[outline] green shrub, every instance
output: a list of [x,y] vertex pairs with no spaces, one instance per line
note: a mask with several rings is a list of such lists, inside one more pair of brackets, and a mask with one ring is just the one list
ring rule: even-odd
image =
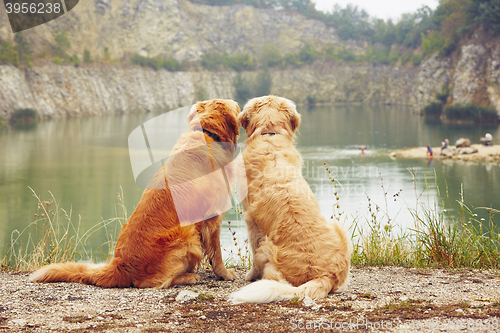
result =
[[233,82],[233,84],[235,91],[235,97],[238,102],[242,102],[246,101],[252,97],[252,86],[250,82],[245,79],[241,73],[238,73],[235,78]]
[[202,101],[207,99],[208,98],[208,94],[206,89],[204,85],[199,85],[201,86],[196,87],[195,94],[196,101]]
[[396,49],[394,49],[390,51],[388,55],[388,59],[389,63],[393,66],[399,61],[400,55],[398,50]]
[[298,59],[303,63],[311,64],[313,63],[317,56],[317,52],[312,44],[306,43],[300,50],[298,54]]
[[429,118],[439,118],[441,115],[443,111],[443,104],[440,102],[434,102],[430,104],[426,106],[425,106],[422,113],[424,117]]
[[11,43],[4,43],[0,45],[0,63],[3,64],[11,64],[17,67],[19,66],[19,59],[18,52],[15,48]]
[[249,71],[255,69],[255,63],[254,58],[247,52],[242,53],[244,54],[234,54],[226,57],[224,64],[227,66],[225,67],[231,68],[237,71],[241,71],[245,70]]
[[224,66],[225,62],[226,54],[222,52],[213,51],[203,55],[201,58],[201,65],[207,69],[211,70],[218,69]]
[[306,103],[308,106],[312,106],[316,105],[317,101],[316,102],[316,97],[314,96],[308,95],[306,98]]
[[269,95],[271,92],[272,83],[272,79],[270,71],[266,68],[257,75],[253,91],[254,96],[262,96]]
[[34,122],[37,118],[38,117],[38,113],[36,109],[30,108],[18,108],[20,109],[15,109],[11,116],[10,121],[12,123],[30,123]]
[[57,56],[55,56],[54,59],[54,63],[57,65],[62,65],[62,60]]
[[26,64],[30,67],[34,66],[33,65],[33,53],[31,47],[26,38],[22,32],[20,32],[15,34],[14,40],[17,44],[15,47],[18,53],[19,59],[21,63]]
[[288,54],[284,56],[282,60],[282,67],[286,67],[290,65],[296,67],[303,65],[303,61],[302,63],[298,58],[296,54]]
[[413,51],[409,50],[411,51],[408,51],[401,56],[401,64],[404,65],[410,61],[411,59],[412,61]]
[[263,67],[272,67],[280,65],[282,60],[282,55],[280,49],[276,46],[270,43],[266,42],[263,47],[260,56],[260,62]]
[[493,107],[485,107],[481,106],[471,103],[467,104],[455,104],[444,108],[443,113],[443,117],[447,120],[451,122],[457,122],[474,123],[478,124],[483,123],[493,123],[497,124],[499,120],[497,112]]
[[84,52],[84,62],[88,64],[93,62],[92,61],[91,54],[89,50],[85,49]]
[[442,103],[443,105],[446,104],[449,96],[450,92],[448,87],[444,87],[446,88],[440,93],[437,93],[436,95],[436,99]]
[[156,71],[163,68],[169,71],[176,71],[180,70],[180,65],[178,61],[172,58],[166,58],[158,56],[152,58],[146,57],[136,54],[135,54],[130,57],[130,62],[135,65],[143,67],[150,67]]
[[162,67],[168,71],[172,71],[171,72],[175,71],[179,71],[181,67],[180,63],[175,59],[171,58],[166,58],[164,59],[163,60],[163,65]]
[[424,57],[424,54],[416,54],[412,55],[411,59],[413,66],[419,66],[421,63]]
[[105,47],[104,50],[104,58],[103,58],[105,62],[109,62],[111,61],[111,57],[110,52],[108,47]]
[[382,48],[371,46],[370,45],[367,49],[366,56],[366,60],[371,63],[374,64],[388,64],[390,63],[387,50],[386,48]]
[[73,54],[73,55],[70,59],[71,63],[75,65],[81,64],[79,63],[81,62],[77,54]]

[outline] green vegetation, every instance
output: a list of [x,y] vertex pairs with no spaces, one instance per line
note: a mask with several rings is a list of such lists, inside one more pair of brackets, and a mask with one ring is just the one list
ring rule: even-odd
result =
[[[500,228],[494,223],[494,218],[500,211],[490,208],[478,208],[486,211],[490,220],[478,219],[476,213],[464,204],[463,199],[458,203],[461,208],[461,217],[456,221],[448,217],[446,211],[437,203],[426,203],[421,200],[424,193],[430,189],[426,182],[424,189],[420,192],[414,171],[410,170],[414,184],[417,202],[415,208],[408,208],[414,220],[414,228],[407,231],[401,231],[397,234],[395,229],[396,223],[388,214],[388,209],[375,205],[368,197],[368,208],[367,229],[359,228],[360,218],[355,216],[352,232],[354,250],[352,262],[355,266],[369,266],[392,265],[408,267],[445,267],[494,268],[500,268]],[[334,188],[335,200],[333,204],[335,213],[332,217],[340,221],[343,217],[340,208],[337,187],[342,185],[330,176]],[[384,186],[383,179],[380,174],[381,188],[387,201],[388,190]],[[399,192],[392,196],[396,201],[399,196]],[[325,163],[326,172],[331,173]],[[441,193],[436,185],[437,193]],[[444,202],[445,197],[438,200]]]
[[4,43],[0,45],[0,63],[3,64],[11,64],[17,67],[19,66],[19,57],[18,52],[14,46],[10,43]]
[[19,109],[15,109],[11,116],[10,121],[11,123],[16,124],[28,124],[33,122],[37,120],[38,116],[38,113],[36,109],[30,108],[21,108]]
[[103,58],[104,62],[111,62],[111,57],[110,52],[108,47],[105,47],[104,50],[104,54]]
[[195,94],[196,101],[202,101],[208,99],[208,94],[206,89],[204,85],[200,85],[196,87]]
[[[426,203],[421,200],[430,189],[426,181],[423,190],[417,182],[414,171],[410,170],[413,179],[417,203],[413,208],[408,208],[414,222],[414,228],[399,232],[395,231],[396,222],[388,213],[387,207],[383,208],[375,204],[368,198],[365,229],[360,227],[362,217],[348,217],[353,224],[351,229],[354,252],[351,263],[356,266],[371,266],[392,265],[408,267],[441,267],[489,269],[500,269],[500,229],[494,219],[500,211],[492,208],[476,208],[487,212],[488,219],[478,218],[475,212],[464,204],[463,199],[459,200],[460,214],[458,218],[451,219],[444,207],[437,203]],[[15,230],[11,236],[11,243],[0,263],[0,270],[33,270],[44,264],[74,260],[98,258],[105,261],[112,255],[114,246],[121,227],[128,219],[126,210],[123,204],[123,192],[118,195],[123,213],[117,217],[103,221],[81,235],[80,224],[73,221],[72,212],[61,208],[51,193],[49,200],[43,200],[33,192],[38,204],[35,220],[21,232]],[[229,221],[229,228],[237,253],[229,252],[230,259],[224,263],[228,266],[236,266],[250,268],[252,260],[248,246],[248,239],[242,245],[238,243]],[[106,229],[107,240],[98,253],[88,252],[84,244],[99,229]],[[334,211],[332,218],[346,221],[347,216],[341,210],[337,188],[342,185],[330,176],[334,191],[335,198],[333,203]],[[382,176],[380,176],[382,190],[387,200],[388,189],[384,187]],[[211,295],[199,295],[200,300],[211,300]],[[210,266],[205,257],[200,267],[206,268]],[[235,210],[240,217],[243,213],[240,208],[236,206]],[[399,200],[399,192],[393,195],[394,200]],[[439,197],[438,201],[444,203],[446,198]],[[23,244],[20,239],[29,239]],[[326,172],[331,173],[325,163]],[[370,294],[362,297],[371,298]],[[436,185],[437,193],[441,193]]]
[[443,111],[443,103],[439,101],[437,102],[433,102],[430,104],[424,107],[422,115],[426,118],[431,119],[440,119],[441,116]]
[[[247,52],[231,54],[221,51],[213,51],[204,55],[199,63],[190,64],[191,67],[201,66],[209,70],[228,68],[239,72],[274,67],[296,67],[311,64],[316,60],[357,63],[362,62],[387,65],[410,65],[417,66],[427,57],[436,53],[442,56],[451,55],[460,45],[461,39],[468,38],[473,32],[482,31],[493,36],[500,34],[500,0],[441,0],[435,10],[425,6],[413,13],[403,14],[397,22],[370,17],[364,10],[352,5],[344,7],[335,4],[330,12],[322,12],[315,9],[312,0],[191,0],[196,3],[215,6],[223,6],[237,4],[244,4],[260,8],[273,8],[279,10],[295,10],[313,19],[322,20],[326,25],[336,28],[334,33],[344,40],[360,40],[368,43],[365,54],[355,54],[345,47],[335,48],[330,46],[319,50],[308,42],[296,53],[282,54],[278,47],[270,43],[265,43],[259,54],[251,54]],[[35,59],[29,42],[22,33],[16,33],[13,42],[0,41],[0,64],[11,64],[15,66],[33,66]],[[52,61],[57,64],[88,64],[100,61],[96,55],[92,58],[89,50],[84,50],[83,54],[68,54],[71,45],[70,36],[65,32],[59,32],[54,35],[55,45],[51,47]],[[130,61],[135,65],[157,69],[164,68],[169,71],[178,71],[182,66],[174,59],[167,56],[144,57],[133,55],[129,58],[124,58],[120,61]],[[109,48],[105,46],[102,62],[113,62]],[[45,59],[45,51],[37,55],[37,59]]]
[[[500,34],[500,4],[498,0],[440,0],[438,7],[434,10],[426,6],[421,7],[416,13],[407,13],[402,15],[398,22],[387,21],[371,17],[365,11],[353,5],[348,5],[344,8],[335,3],[331,12],[326,13],[315,10],[312,0],[192,0],[193,2],[211,5],[245,4],[260,8],[269,8],[295,10],[311,18],[318,19],[335,28],[337,36],[345,40],[359,40],[368,41],[371,45],[365,60],[372,63],[390,64],[394,65],[400,60],[402,65],[410,62],[417,67],[426,56],[437,52],[442,56],[451,54],[458,46],[462,37],[466,37],[479,28],[494,36]],[[297,65],[301,61],[297,55],[284,56],[287,60],[287,64]],[[396,53],[389,55],[395,46],[406,50],[396,59]],[[266,59],[270,56],[268,48],[263,53]],[[272,53],[274,60],[278,54],[274,49]],[[418,47],[422,49],[423,53],[417,52]],[[276,66],[269,62],[268,67]]]
[[201,61],[201,65],[206,68],[210,70],[215,70],[225,68],[230,68],[236,71],[247,71],[254,70],[256,66],[254,57],[247,52],[240,54],[236,54],[230,55],[226,52],[213,51],[203,55]]
[[130,56],[130,60],[132,64],[137,65],[143,67],[149,67],[155,70],[160,70],[158,69],[163,68],[169,71],[176,71],[180,70],[180,66],[179,62],[175,59],[158,56],[152,58],[146,57],[137,54]]
[[246,101],[252,97],[252,86],[250,81],[244,79],[243,75],[239,72],[235,77],[233,83],[233,84],[235,91],[235,97],[237,101]]
[[454,104],[450,106],[447,106],[443,109],[443,113],[442,117],[444,121],[451,122],[467,123],[484,124],[497,124],[499,120],[497,112],[494,107],[485,107],[471,103],[466,104]]
[[260,96],[269,95],[271,92],[272,82],[272,78],[269,70],[266,68],[258,73],[254,80],[251,80],[241,73],[238,73],[235,77],[233,81],[233,86],[235,90],[235,97],[237,101],[243,103],[253,97]]
[[89,64],[93,62],[92,59],[91,54],[89,50],[85,49],[84,52],[84,62],[87,64]]
[[[71,210],[67,211],[60,207],[51,192],[48,200],[43,200],[30,188],[38,203],[38,207],[34,216],[35,220],[22,231],[14,230],[11,235],[11,244],[7,247],[4,257],[0,259],[0,270],[33,270],[50,263],[71,261],[84,259],[89,260],[97,258],[104,261],[112,256],[117,237],[122,225],[128,219],[123,200],[123,192],[118,195],[120,201],[118,206],[122,208],[122,215],[103,221],[84,233],[80,235],[80,218],[76,224]],[[88,252],[85,243],[94,233],[104,228],[108,238],[97,253]],[[21,241],[27,238],[26,242]]]

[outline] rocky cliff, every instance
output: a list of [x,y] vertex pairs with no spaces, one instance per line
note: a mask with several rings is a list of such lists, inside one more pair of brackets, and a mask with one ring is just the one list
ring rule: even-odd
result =
[[[125,59],[128,55],[137,53],[147,56],[161,55],[183,61],[197,61],[205,53],[215,50],[228,50],[233,53],[248,52],[258,57],[264,44],[268,42],[278,46],[283,55],[296,52],[308,42],[318,50],[328,47],[345,47],[356,54],[363,54],[366,45],[359,42],[339,40],[332,28],[319,21],[306,18],[297,13],[241,6],[213,7],[193,4],[184,0],[84,0],[71,12],[56,20],[24,32],[36,54],[50,51],[57,33],[66,31],[72,45],[67,53],[82,55],[85,49],[91,51],[93,56],[102,59],[104,48],[108,48],[112,59]],[[7,117],[15,108],[33,107],[46,116],[113,113],[169,109],[192,103],[202,94],[204,98],[235,98],[233,83],[236,73],[232,71],[211,72],[193,68],[189,71],[175,72],[115,64],[100,65],[94,64],[77,67],[67,65],[59,66],[46,61],[31,68],[20,69],[6,65],[0,66],[0,114]],[[285,96],[299,103],[311,99],[321,102],[347,102],[409,104],[419,108],[435,98],[435,94],[449,88],[453,102],[474,102],[493,105],[500,111],[500,41],[488,41],[470,40],[453,56],[445,59],[435,55],[422,62],[419,67],[399,67],[364,64],[349,65],[320,61],[298,68],[272,69],[272,93]],[[3,11],[0,20],[0,40],[10,41],[14,38]],[[253,80],[257,73],[242,73],[247,82]]]

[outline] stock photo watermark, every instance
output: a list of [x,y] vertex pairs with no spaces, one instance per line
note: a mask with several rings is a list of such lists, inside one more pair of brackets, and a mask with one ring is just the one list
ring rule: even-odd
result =
[[356,318],[344,321],[321,319],[313,321],[307,321],[295,319],[290,319],[290,324],[289,328],[293,330],[366,330],[375,331],[395,329],[418,331],[419,330],[468,330],[472,331],[485,330],[496,330],[500,328],[500,323],[498,318],[484,319],[448,319],[434,318],[428,321],[413,321],[387,320],[373,321],[363,318]]

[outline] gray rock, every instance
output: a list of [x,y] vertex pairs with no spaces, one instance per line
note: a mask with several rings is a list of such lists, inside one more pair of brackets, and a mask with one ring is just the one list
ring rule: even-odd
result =
[[196,299],[199,295],[199,293],[187,290],[183,290],[176,296],[175,300],[182,303],[182,302],[191,300]]
[[479,149],[471,147],[467,147],[465,148],[460,148],[457,150],[459,155],[463,155],[477,153]]

